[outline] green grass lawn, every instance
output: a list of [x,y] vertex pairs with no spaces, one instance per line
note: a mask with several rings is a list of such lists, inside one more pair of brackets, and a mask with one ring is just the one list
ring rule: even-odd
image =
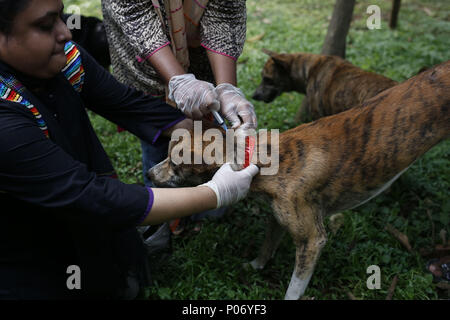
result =
[[[359,299],[384,299],[394,276],[399,276],[393,299],[429,299],[448,298],[448,293],[436,288],[424,267],[427,259],[419,254],[420,250],[440,243],[439,232],[443,230],[449,233],[450,211],[450,140],[436,146],[410,168],[388,191],[355,210],[343,212],[344,224],[335,234],[329,233],[329,240],[323,251],[305,295],[317,299],[348,299],[349,292]],[[250,271],[242,268],[242,264],[254,258],[263,239],[266,218],[271,212],[267,204],[246,199],[235,206],[223,219],[205,222],[200,233],[188,232],[173,239],[173,254],[154,276],[154,286],[148,289],[147,294],[151,299],[283,299],[293,269],[295,249],[288,235],[284,238],[275,257],[262,271]],[[450,1],[416,0],[403,1],[397,30],[393,31],[388,28],[390,1],[357,1],[353,21],[348,38],[347,60],[364,69],[380,73],[399,81],[408,79],[424,66],[431,66],[450,59]],[[286,0],[280,1],[248,0],[247,42],[238,65],[239,85],[256,108],[260,128],[277,128],[283,131],[298,125],[292,120],[304,97],[298,93],[285,93],[270,104],[253,101],[250,97],[260,81],[260,73],[267,57],[260,49],[265,48],[275,51],[320,53],[334,5],[333,0]],[[94,114],[90,114],[94,126],[123,181],[130,183],[141,183],[141,167],[139,139],[127,133],[117,134],[115,126]],[[377,3],[382,9],[382,30],[369,30],[366,26],[366,7]],[[369,290],[366,285],[367,269],[371,264],[381,267],[381,290]],[[101,16],[100,1],[73,1],[64,1],[67,7],[71,4],[81,4],[82,14]],[[410,253],[384,229],[389,223],[408,237],[414,253]]]

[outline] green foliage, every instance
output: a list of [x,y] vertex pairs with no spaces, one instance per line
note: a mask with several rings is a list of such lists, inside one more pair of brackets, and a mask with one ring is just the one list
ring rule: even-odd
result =
[[71,6],[77,6],[80,10],[82,15],[89,16],[95,16],[99,18],[102,18],[101,4],[101,0],[88,0],[90,1],[82,0],[62,0],[65,7],[65,12],[75,13],[76,9],[75,11],[71,10]]
[[[431,215],[437,234],[442,228],[449,233],[450,203],[450,141],[444,141],[432,149],[414,164],[388,191],[355,210],[344,212],[344,224],[335,235],[330,234],[309,286],[305,294],[316,299],[347,299],[348,290],[361,299],[384,299],[394,275],[399,278],[393,299],[437,299],[442,292],[437,291],[424,267],[426,262],[418,253],[411,254],[384,229],[389,223],[408,237],[414,251],[432,246],[437,239],[432,239],[432,228],[427,213]],[[236,205],[231,212],[222,219],[205,222],[200,234],[189,232],[183,236],[175,237],[173,242],[174,252],[166,264],[154,271],[154,287],[149,288],[148,294],[151,299],[283,299],[293,268],[295,249],[288,235],[284,238],[277,253],[263,271],[246,270],[242,265],[255,257],[264,237],[265,221],[271,212],[267,204],[248,199]],[[402,3],[398,29],[393,31],[388,28],[390,1],[360,0],[355,7],[354,18],[348,37],[347,60],[365,69],[380,73],[401,82],[417,73],[423,67],[429,67],[450,59],[450,2],[443,0],[412,0]],[[251,97],[261,78],[260,73],[267,57],[260,49],[265,48],[280,52],[320,52],[335,1],[297,0],[270,1],[266,0],[247,0],[248,21],[247,42],[238,63],[239,85],[247,96]],[[115,126],[98,116],[90,114],[94,127],[119,173],[120,178],[127,183],[142,182],[139,139],[126,132],[117,135]],[[260,128],[277,128],[282,131],[295,126],[293,118],[304,97],[296,93],[285,93],[270,104],[249,100],[255,105]],[[366,26],[366,9],[371,3],[381,6],[383,21],[381,30],[369,30]],[[381,267],[381,290],[368,290],[366,268],[374,263]],[[100,1],[73,1],[64,1],[67,8],[70,4],[82,4],[82,14],[101,16]]]

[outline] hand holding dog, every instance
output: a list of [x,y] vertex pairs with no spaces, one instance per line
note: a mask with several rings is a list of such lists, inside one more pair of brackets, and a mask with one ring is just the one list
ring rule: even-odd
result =
[[169,87],[169,93],[168,97],[175,102],[178,108],[187,116],[192,119],[198,120],[202,119],[205,115],[209,114],[212,110],[219,111],[219,106],[218,95],[214,90],[214,86],[208,82],[199,80],[192,74],[183,74],[174,76],[170,80],[168,85]]
[[212,180],[202,185],[210,188],[215,192],[217,199],[217,208],[233,204],[244,198],[248,193],[253,177],[259,172],[259,168],[255,165],[251,164],[245,169],[238,171],[234,171],[229,163],[225,163],[215,174],[212,179]]
[[[253,105],[248,101],[246,100],[245,96],[240,89],[228,83],[222,83],[215,88],[215,92],[216,92],[221,105],[220,110],[223,115],[232,123],[232,128],[235,129],[239,127],[246,129],[256,129],[257,125],[257,121],[256,116]],[[243,121],[242,124],[239,115]]]

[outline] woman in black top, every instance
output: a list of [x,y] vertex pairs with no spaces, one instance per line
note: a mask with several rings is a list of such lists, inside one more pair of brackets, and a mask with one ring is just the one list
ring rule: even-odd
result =
[[[101,67],[79,46],[71,42],[70,32],[60,17],[64,8],[60,0],[0,0],[0,204],[0,299],[131,298],[136,297],[138,285],[148,285],[145,254],[136,226],[154,224],[239,201],[247,192],[252,178],[259,170],[253,165],[241,171],[230,173],[226,164],[221,168],[207,186],[191,188],[161,189],[125,184],[114,177],[114,170],[89,121],[85,108],[92,110],[150,143],[156,144],[169,137],[174,128],[190,127],[193,122],[176,109],[119,83]],[[81,269],[81,289],[70,290],[67,285],[68,267],[75,265]]]

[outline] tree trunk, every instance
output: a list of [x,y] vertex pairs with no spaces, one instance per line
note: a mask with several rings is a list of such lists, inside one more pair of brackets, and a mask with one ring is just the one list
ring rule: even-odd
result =
[[398,15],[400,10],[401,2],[401,0],[393,0],[393,2],[390,19],[389,25],[391,29],[395,29],[397,26]]
[[331,20],[322,50],[322,54],[333,55],[339,56],[345,59],[346,45],[346,39],[350,26],[352,19],[355,2],[355,0],[336,0],[336,2]]

